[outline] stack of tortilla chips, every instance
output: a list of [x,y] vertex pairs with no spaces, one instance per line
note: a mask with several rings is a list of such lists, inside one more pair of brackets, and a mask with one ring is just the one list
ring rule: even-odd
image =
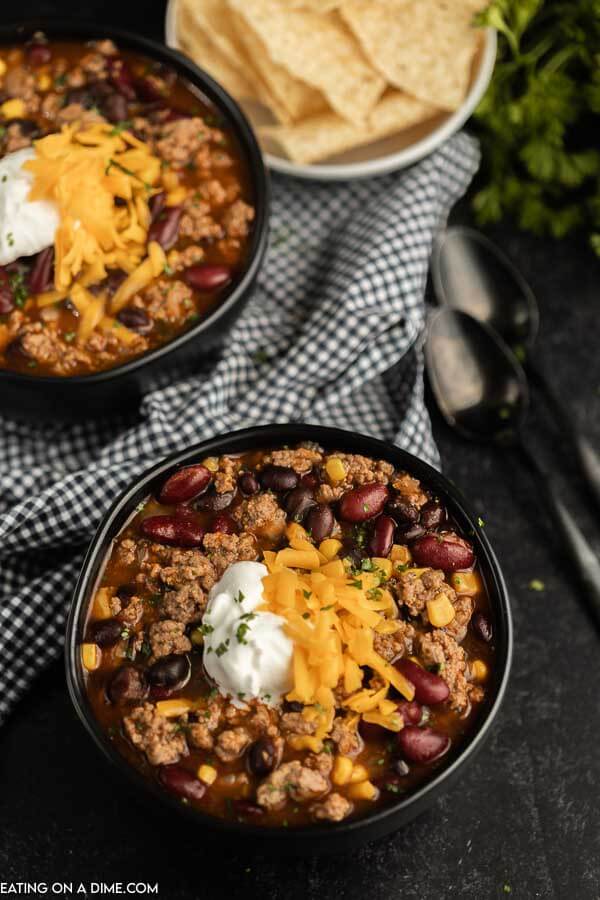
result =
[[269,108],[276,123],[258,128],[263,143],[299,163],[313,163],[394,134],[460,107],[468,90],[481,34],[472,22],[482,0],[178,0],[177,36],[180,47],[240,101],[255,101]]

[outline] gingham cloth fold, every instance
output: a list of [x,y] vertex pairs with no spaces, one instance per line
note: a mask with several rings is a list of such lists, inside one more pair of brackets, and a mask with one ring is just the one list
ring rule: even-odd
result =
[[163,457],[210,436],[252,424],[300,420],[357,430],[390,440],[435,464],[438,458],[423,400],[422,365],[418,344],[424,325],[424,293],[432,239],[456,200],[464,193],[479,163],[477,144],[461,133],[410,170],[371,180],[323,184],[274,178],[271,243],[256,292],[219,351],[203,359],[196,374],[182,378],[147,395],[135,417],[68,426],[31,426],[0,417],[0,724],[37,674],[61,653],[70,598],[87,544],[106,509],[133,478]]

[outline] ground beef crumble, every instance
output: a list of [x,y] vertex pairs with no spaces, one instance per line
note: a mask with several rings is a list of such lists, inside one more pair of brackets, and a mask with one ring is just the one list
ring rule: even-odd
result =
[[257,791],[257,801],[259,805],[267,809],[276,809],[284,805],[288,797],[299,803],[313,799],[325,793],[329,787],[329,780],[318,771],[302,765],[297,759],[281,765],[262,782]]
[[264,534],[266,529],[276,537],[282,533],[286,525],[286,515],[279,505],[275,495],[265,491],[245,500],[235,509],[233,516],[245,530],[258,534]]
[[316,804],[311,808],[311,812],[316,820],[324,820],[338,822],[342,820],[348,816],[352,810],[352,803],[339,793],[333,792],[322,803]]
[[165,765],[177,763],[181,757],[187,755],[188,751],[185,736],[178,723],[159,715],[154,705],[150,703],[145,703],[133,710],[124,720],[125,733],[133,745],[145,753],[151,765]]
[[151,663],[162,657],[174,654],[180,654],[188,652],[191,648],[191,643],[184,633],[184,627],[183,623],[169,619],[156,622],[151,624],[148,631],[148,638],[151,650],[151,657],[149,661]]
[[205,534],[203,541],[204,548],[219,578],[233,562],[257,560],[258,555],[257,547],[253,535],[245,533],[238,535],[219,532]]

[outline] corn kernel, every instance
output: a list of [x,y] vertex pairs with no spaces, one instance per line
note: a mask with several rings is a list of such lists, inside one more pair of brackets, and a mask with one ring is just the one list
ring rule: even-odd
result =
[[445,627],[454,619],[456,612],[448,596],[444,593],[440,592],[432,599],[427,601],[426,605],[429,620],[432,625],[437,628]]
[[81,648],[82,658],[82,664],[87,671],[94,671],[99,667],[101,659],[101,652],[99,647],[94,643],[84,643]]
[[6,73],[7,67],[6,62],[5,64],[4,60],[0,59],[0,77],[4,75]]
[[199,766],[197,773],[198,778],[202,781],[208,785],[213,784],[217,777],[218,773],[214,767],[209,765],[204,764]]
[[178,187],[180,183],[178,173],[168,170],[163,172],[162,177],[162,183],[165,189],[168,191],[172,190]]
[[93,606],[92,613],[93,619],[106,619],[112,617],[112,612],[110,607],[111,589],[106,587],[103,587],[98,590],[95,596]]
[[354,764],[351,775],[349,780],[351,784],[362,782],[368,780],[369,774],[365,766],[361,764]]
[[165,200],[167,206],[177,206],[182,204],[186,200],[188,192],[185,187],[181,186],[169,192],[166,197],[166,202]]
[[204,635],[201,628],[197,627],[192,630],[190,634],[190,640],[192,644],[197,647],[203,645],[204,641]]
[[326,473],[330,481],[334,483],[343,481],[346,475],[346,471],[342,460],[336,457],[331,457],[327,462],[325,466]]
[[189,701],[184,699],[178,699],[174,700],[167,700],[156,702],[156,711],[161,715],[168,718],[182,715],[188,712],[193,708],[193,704]]
[[308,541],[309,539],[307,532],[300,524],[292,522],[286,528],[286,536],[290,542],[294,540],[303,541]]
[[329,578],[343,578],[345,575],[344,563],[339,558],[326,563],[325,565],[321,566],[320,571]]
[[293,750],[302,750],[307,749],[315,753],[320,753],[323,747],[323,743],[321,739],[308,735],[291,735],[287,740],[287,742]]
[[25,116],[26,109],[23,100],[15,98],[5,101],[0,107],[0,111],[6,119],[21,118]]
[[410,563],[412,558],[410,551],[407,546],[395,544],[392,547],[390,554],[390,558],[392,561],[401,565],[405,565]]
[[369,781],[361,781],[363,782],[356,783],[349,786],[347,793],[350,798],[357,800],[361,799],[368,800],[374,800],[378,795],[378,789]]
[[329,561],[334,560],[342,547],[342,543],[336,539],[330,538],[322,541],[319,546],[319,552],[323,554]]
[[461,595],[467,595],[471,596],[479,593],[482,587],[480,578],[478,574],[474,572],[461,572],[452,574],[451,581],[452,585],[457,593]]
[[349,783],[352,775],[354,766],[352,761],[350,758],[343,756],[337,756],[335,759],[332,772],[332,779],[333,783],[339,786]]
[[202,461],[202,465],[203,465],[212,472],[217,472],[219,467],[219,463],[218,458],[214,457],[207,457]]
[[474,681],[486,681],[488,674],[488,667],[484,661],[479,659],[475,659],[471,665],[471,675]]
[[49,91],[53,84],[52,79],[47,73],[43,73],[38,76],[38,82],[37,80],[38,88],[42,91]]
[[391,576],[393,568],[392,561],[386,558],[373,557],[371,561],[376,568],[382,572],[387,579]]

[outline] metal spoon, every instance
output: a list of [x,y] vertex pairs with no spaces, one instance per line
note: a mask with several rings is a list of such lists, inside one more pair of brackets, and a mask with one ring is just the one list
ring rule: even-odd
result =
[[525,442],[523,430],[529,406],[529,392],[525,373],[512,352],[490,327],[481,323],[466,313],[446,307],[434,314],[429,324],[425,352],[427,370],[433,394],[446,421],[465,438],[491,442],[513,449],[525,464],[537,483],[538,491],[546,502],[563,545],[581,580],[589,613],[600,631],[600,564],[586,538],[561,500],[553,479],[541,466]]
[[580,432],[569,411],[533,353],[533,347],[539,328],[539,312],[534,293],[519,271],[497,246],[477,231],[464,227],[451,227],[436,240],[432,258],[432,280],[439,303],[470,313],[474,318],[491,326],[504,340],[522,363],[528,375],[544,392],[564,433],[570,441],[582,475],[596,503],[600,506],[600,458],[585,436]]

